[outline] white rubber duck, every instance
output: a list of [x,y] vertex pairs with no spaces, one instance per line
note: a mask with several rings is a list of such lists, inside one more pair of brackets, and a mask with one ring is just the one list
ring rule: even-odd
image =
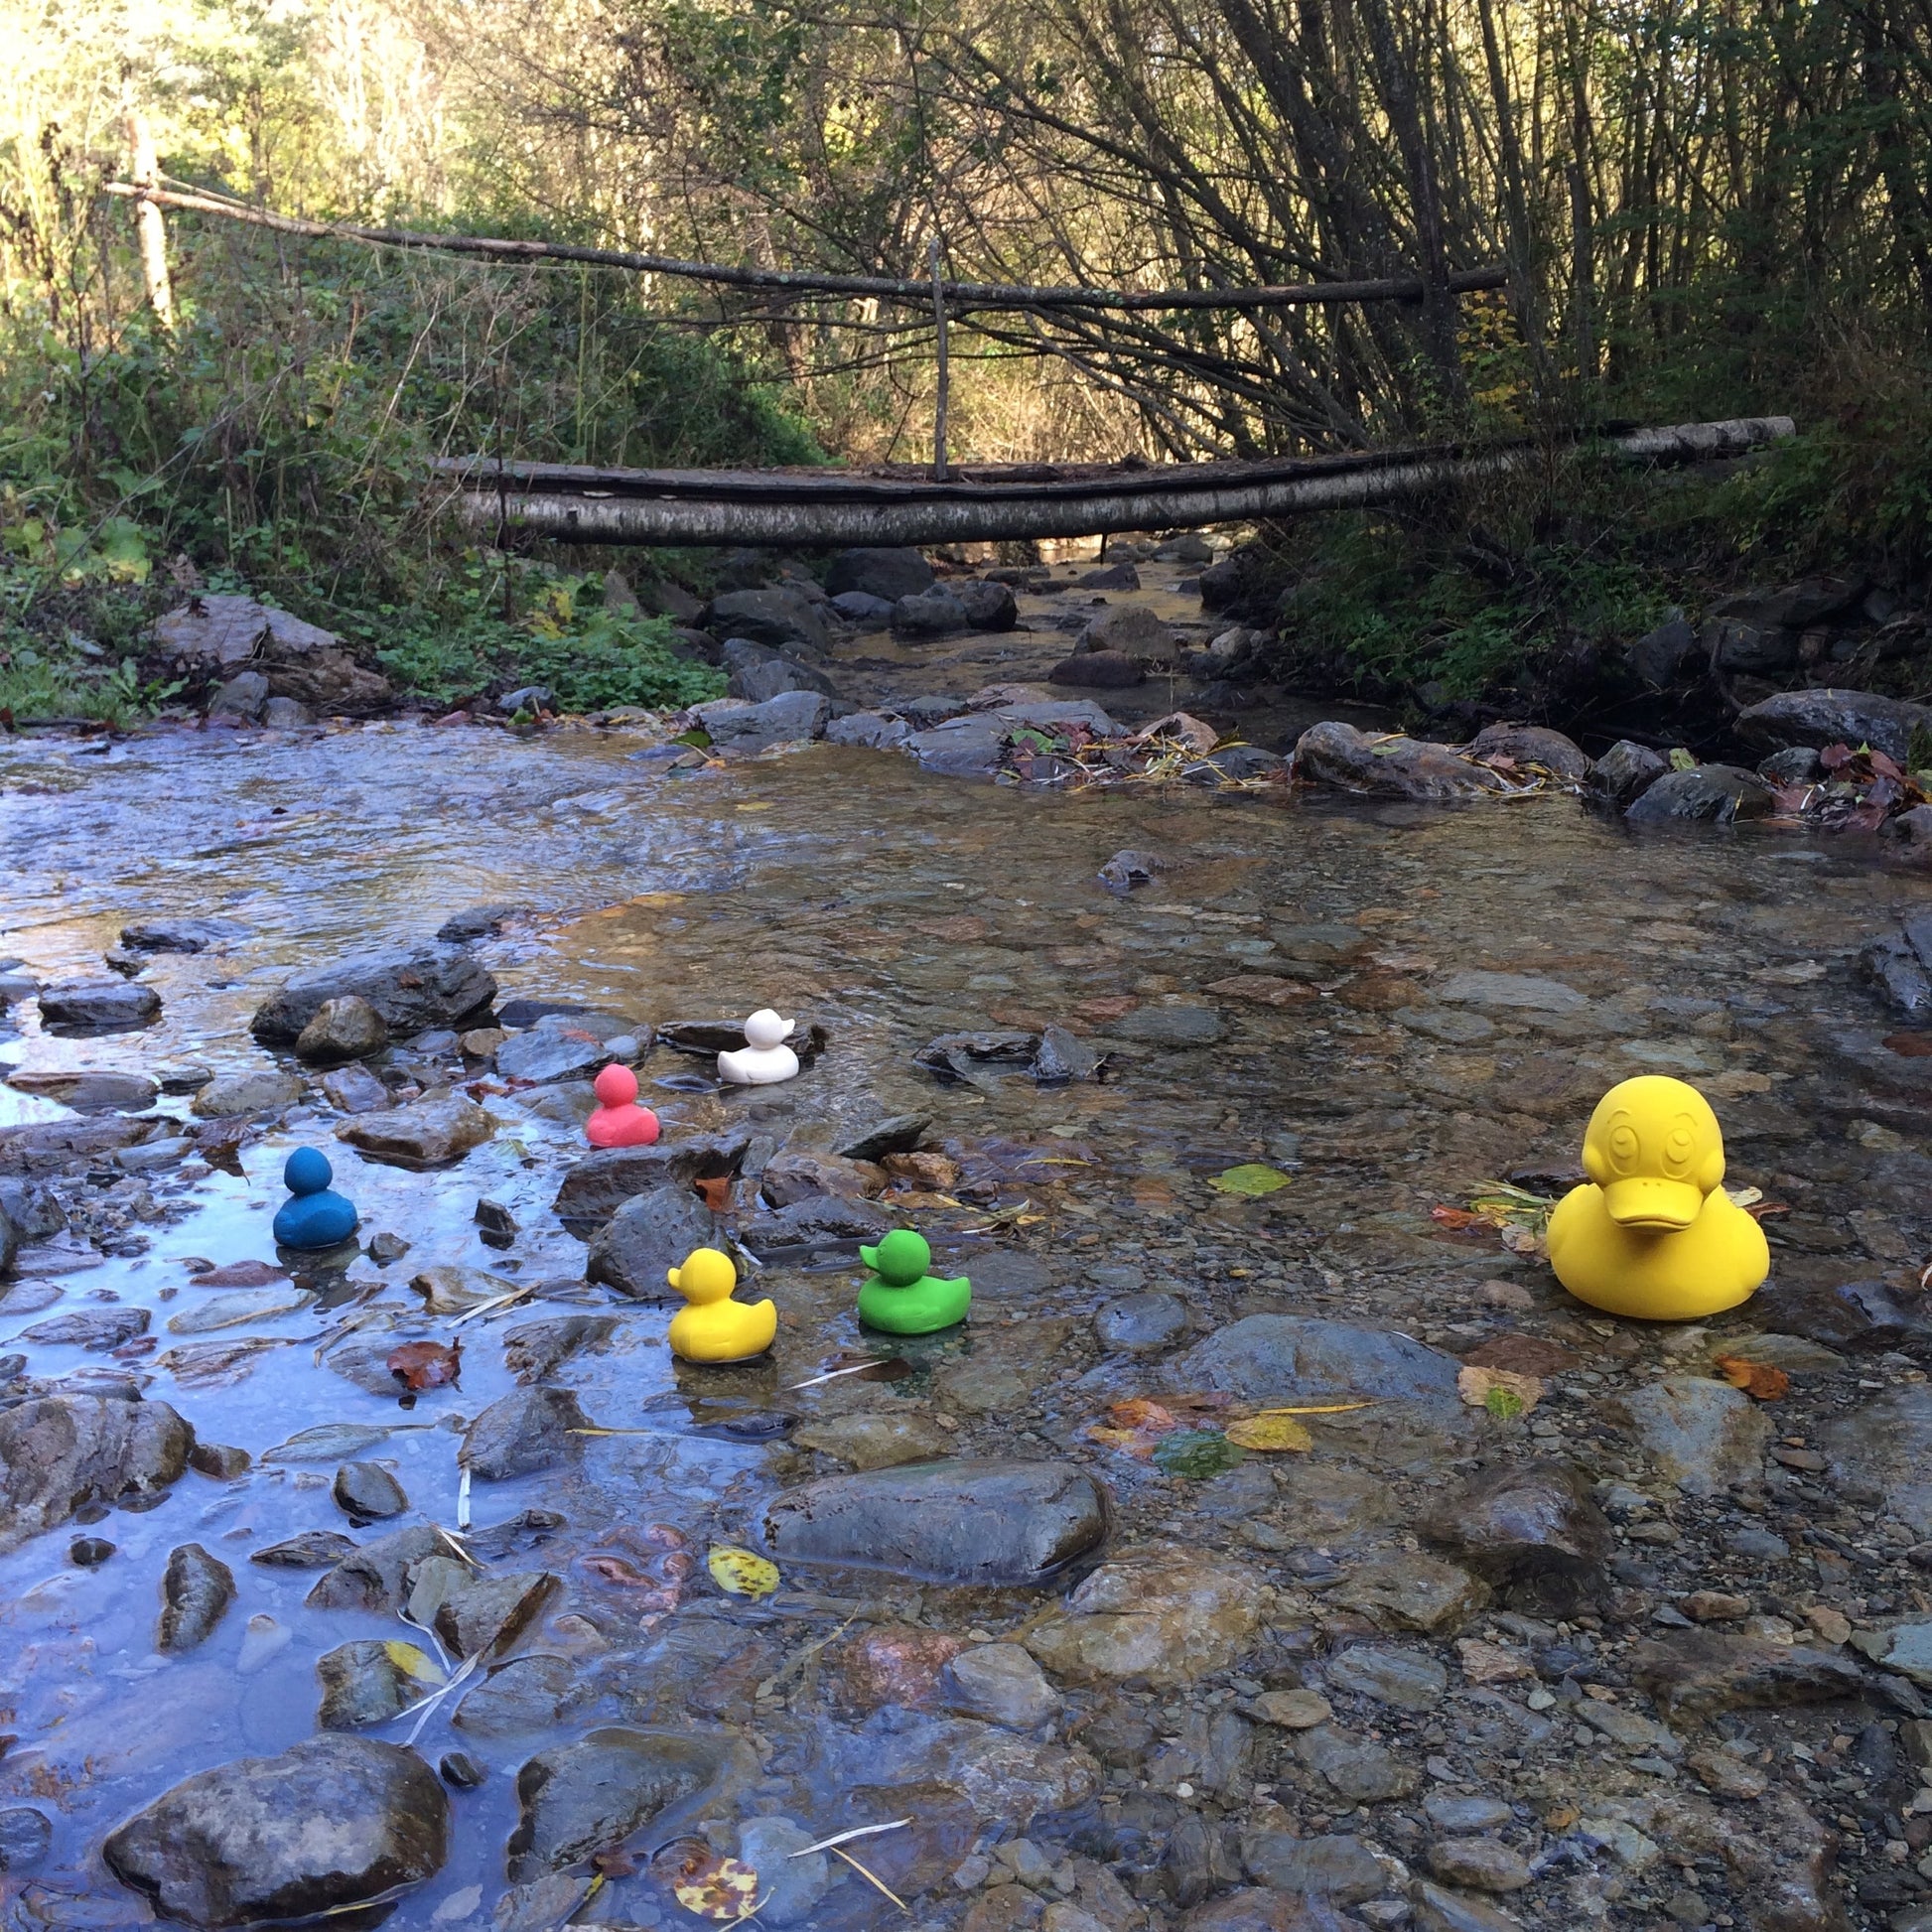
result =
[[749,1085],[778,1083],[795,1077],[801,1068],[796,1053],[783,1043],[795,1024],[767,1008],[750,1015],[744,1026],[748,1046],[742,1050],[720,1052],[718,1060],[720,1076],[728,1083]]

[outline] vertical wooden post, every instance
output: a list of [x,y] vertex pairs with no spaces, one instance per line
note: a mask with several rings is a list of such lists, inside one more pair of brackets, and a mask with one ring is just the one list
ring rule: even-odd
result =
[[[168,258],[164,212],[152,201],[136,200],[137,232],[147,300],[163,330],[172,331],[175,322]],[[127,110],[126,123],[132,158],[131,180],[137,187],[152,188],[158,187],[158,164],[152,139],[142,114],[131,108]]]
[[935,233],[929,241],[929,260],[936,331],[937,372],[933,470],[935,482],[945,482],[948,476],[947,453],[947,422],[949,398],[948,324],[943,291],[940,237]]

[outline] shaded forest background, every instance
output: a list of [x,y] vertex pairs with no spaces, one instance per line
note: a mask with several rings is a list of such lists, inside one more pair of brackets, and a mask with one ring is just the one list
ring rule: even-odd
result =
[[[411,685],[454,697],[546,647],[599,662],[601,701],[671,691],[661,629],[605,607],[593,557],[546,564],[468,548],[424,484],[427,457],[478,449],[584,462],[709,464],[922,458],[929,450],[934,343],[930,313],[841,301],[721,296],[693,285],[554,265],[508,268],[277,236],[189,214],[171,217],[172,327],[145,300],[131,207],[97,192],[129,170],[129,113],[151,132],[163,177],[313,216],[582,241],[731,262],[921,275],[933,244],[955,278],[1196,289],[1414,273],[1433,290],[1421,303],[1170,315],[982,316],[953,342],[952,452],[984,460],[1249,455],[1565,430],[1597,422],[1794,413],[1805,434],[1740,474],[1656,484],[1549,463],[1461,500],[1311,521],[1276,539],[1286,651],[1330,682],[1493,690],[1764,572],[1861,571],[1903,592],[1924,580],[1932,522],[1932,0],[974,0],[934,7],[731,0],[0,0],[0,707],[155,703],[137,640],[181,578],[253,589],[344,631]],[[1504,261],[1506,290],[1449,299],[1445,274]],[[709,559],[669,557],[648,568],[701,586]]]

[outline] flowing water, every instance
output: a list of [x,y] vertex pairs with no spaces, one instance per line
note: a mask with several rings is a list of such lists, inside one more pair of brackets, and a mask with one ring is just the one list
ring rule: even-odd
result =
[[[1160,1534],[1240,1559],[1285,1587],[1310,1568],[1296,1538],[1254,1534],[1304,1476],[1260,1456],[1208,1483],[1171,1475],[1085,1438],[1109,1402],[1148,1390],[1148,1361],[1098,1342],[1089,1317],[1127,1291],[1171,1291],[1201,1332],[1258,1310],[1353,1316],[1461,1352],[1504,1326],[1564,1337],[1581,1358],[1512,1440],[1598,1454],[1605,1391],[1656,1372],[1671,1331],[1581,1320],[1534,1256],[1431,1217],[1508,1172],[1568,1169],[1594,1094],[1634,1071],[1677,1072],[1710,1093],[1725,1125],[1732,1185],[1756,1185],[1791,1210],[1769,1223],[1778,1270],[1808,1277],[1908,1276],[1932,1240],[1922,1110],[1928,1068],[1854,972],[1857,949],[1932,890],[1864,849],[1745,831],[1635,836],[1555,795],[1456,811],[1120,790],[1049,796],[929,777],[893,755],[830,751],[671,774],[622,734],[559,731],[533,739],[396,724],[287,737],[158,735],[115,744],[10,743],[0,757],[1,947],[45,980],[89,976],[131,918],[221,914],[247,929],[223,949],[152,961],[163,1017],[142,1033],[57,1039],[23,1006],[0,1057],[22,1068],[262,1067],[248,1016],[293,971],[429,934],[457,908],[498,900],[526,911],[480,950],[509,997],[576,1002],[649,1022],[738,1016],[766,1003],[826,1029],[829,1048],[790,1086],[716,1094],[650,1084],[693,1064],[659,1049],[642,1074],[669,1137],[744,1120],[786,1149],[829,1151],[882,1115],[920,1112],[961,1168],[956,1191],[907,1211],[981,1288],[967,1329],[917,1349],[911,1378],[787,1391],[858,1342],[850,1268],[763,1271],[783,1320],[769,1360],[721,1375],[673,1367],[659,1308],[583,1284],[583,1249],[548,1205],[583,1139],[573,1117],[482,1076],[496,1135],[450,1171],[414,1173],[353,1155],[319,1092],[242,1150],[240,1176],[188,1162],[67,1176],[73,1272],[35,1272],[0,1303],[0,1343],[40,1378],[130,1375],[255,1466],[229,1481],[190,1472],[155,1505],[46,1532],[0,1562],[0,1800],[50,1814],[55,1843],[36,1870],[1,1877],[15,1923],[112,1926],[148,1915],[99,1863],[102,1834],[187,1772],[311,1734],[319,1653],[354,1637],[410,1635],[392,1619],[303,1605],[315,1573],[250,1565],[248,1554],[298,1530],[347,1527],[328,1488],[337,1462],[263,1459],[297,1431],[342,1422],[390,1431],[359,1453],[388,1464],[423,1518],[457,1523],[460,1423],[512,1386],[499,1337],[522,1321],[591,1307],[623,1316],[615,1344],[560,1370],[599,1426],[574,1465],[474,1490],[480,1528],[543,1507],[568,1525],[509,1565],[563,1576],[542,1647],[573,1660],[588,1698],[552,1728],[492,1738],[451,1727],[455,1698],[430,1713],[422,1749],[468,1748],[491,1775],[459,1803],[453,1857],[393,1922],[487,1923],[501,1894],[516,1766],[542,1745],[618,1719],[733,1725],[765,1756],[762,1796],[818,1832],[850,1823],[836,1703],[768,1680],[861,1606],[802,1574],[762,1607],[722,1596],[702,1574],[708,1542],[756,1542],[759,1507],[781,1486],[840,1466],[792,1444],[721,1433],[733,1415],[914,1417],[967,1452],[1072,1456],[1114,1485],[1124,1540]],[[409,1242],[405,1259],[311,1280],[322,1303],[214,1335],[287,1340],[189,1387],[163,1364],[204,1291],[188,1262],[270,1261],[282,1159],[299,1144],[324,1145],[363,1223]],[[339,1312],[374,1282],[397,1336],[461,1336],[462,1380],[402,1408],[317,1363]],[[1062,1024],[1110,1055],[1105,1078],[1049,1089],[1011,1071],[943,1085],[911,1058],[936,1034]],[[239,1598],[204,1646],[158,1655],[159,1574],[171,1548],[193,1541],[234,1569]],[[865,1616],[1001,1635],[1039,1612],[1039,1591],[949,1592],[876,1577]],[[429,1264],[458,1264],[537,1286],[531,1300],[451,1330],[406,1286]],[[48,1315],[109,1306],[152,1310],[154,1341],[111,1356],[12,1339]],[[643,1571],[682,1540],[699,1567],[651,1606],[579,1558],[602,1550]],[[811,1924],[886,1924],[895,1908],[849,1872]],[[1276,1166],[1291,1184],[1262,1200],[1217,1192],[1210,1179],[1242,1162]],[[1117,895],[1096,874],[1123,847],[1161,859],[1154,885]],[[508,1204],[522,1230],[508,1251],[484,1245],[473,1214],[481,1195]],[[638,1881],[613,1923],[694,1922]],[[1512,1903],[1533,1923],[1575,1910],[1559,1874]],[[1309,1654],[1284,1645],[1248,1688],[1296,1683]],[[0,1089],[12,1122],[63,1117],[54,1103]],[[1498,1279],[1525,1287],[1534,1311],[1512,1315],[1480,1290]],[[99,1568],[68,1560],[82,1533],[115,1546]],[[1385,1474],[1404,1498],[1437,1472],[1409,1465]],[[943,1883],[917,1924],[963,1909]],[[1104,1690],[1071,1693],[1071,1716],[1108,1709]],[[1112,1791],[1159,1778],[1116,1759]],[[1346,1440],[1321,1438],[1311,1460],[1350,1461]],[[1375,1836],[1383,1806],[1333,1828]],[[1918,1375],[1896,1356],[1869,1387]]]

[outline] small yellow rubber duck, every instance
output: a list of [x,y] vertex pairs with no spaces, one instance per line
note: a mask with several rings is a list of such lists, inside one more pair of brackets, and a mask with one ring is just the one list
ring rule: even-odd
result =
[[1707,1100],[1689,1084],[1668,1076],[1644,1075],[1617,1084],[1597,1104],[1587,1129],[1582,1162],[1591,1180],[1571,1190],[1551,1215],[1547,1239],[1551,1264],[1563,1286],[1577,1299],[1618,1315],[1657,1320],[1688,1320],[1727,1310],[1748,1299],[1770,1272],[1767,1240],[1755,1219],[1732,1202],[1721,1186],[1725,1168],[1720,1124]]
[[728,1255],[713,1248],[695,1249],[679,1267],[667,1270],[667,1282],[691,1304],[672,1318],[668,1333],[669,1346],[678,1357],[689,1362],[719,1364],[749,1360],[764,1352],[773,1342],[777,1323],[776,1306],[768,1299],[744,1305],[731,1300],[738,1279],[736,1267]]

